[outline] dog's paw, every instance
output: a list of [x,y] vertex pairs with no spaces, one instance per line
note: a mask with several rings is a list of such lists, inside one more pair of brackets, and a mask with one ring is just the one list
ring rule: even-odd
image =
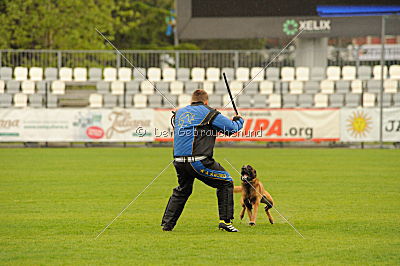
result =
[[257,224],[254,222],[249,222],[250,227],[251,226],[255,226]]

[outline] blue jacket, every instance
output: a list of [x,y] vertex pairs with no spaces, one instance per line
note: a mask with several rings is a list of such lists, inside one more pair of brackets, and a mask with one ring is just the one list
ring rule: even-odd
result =
[[183,156],[205,156],[212,157],[217,133],[220,132],[226,135],[230,135],[235,133],[242,129],[244,121],[243,119],[233,121],[222,115],[216,110],[200,102],[197,102],[180,109],[176,113],[174,121],[175,126],[174,133],[174,157]]

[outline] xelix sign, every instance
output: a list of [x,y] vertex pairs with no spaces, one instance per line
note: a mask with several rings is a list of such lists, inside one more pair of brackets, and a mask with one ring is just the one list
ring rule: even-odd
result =
[[286,20],[283,24],[283,32],[288,35],[294,35],[300,31],[304,30],[304,32],[315,33],[329,32],[331,29],[331,20],[300,20],[288,19],[290,20]]

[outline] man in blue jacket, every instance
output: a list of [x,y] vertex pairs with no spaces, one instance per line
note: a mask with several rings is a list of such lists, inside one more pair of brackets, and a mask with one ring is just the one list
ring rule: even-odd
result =
[[230,135],[235,133],[242,129],[244,121],[240,116],[236,116],[231,120],[221,114],[216,110],[208,106],[208,95],[206,91],[202,90],[196,90],[192,96],[192,103],[176,112],[174,120],[174,164],[177,174],[179,185],[174,189],[168,203],[162,219],[162,229],[165,231],[172,231],[184,208],[185,204],[192,192],[195,177],[210,186],[217,189],[217,193],[219,214],[219,229],[229,232],[239,232],[232,224],[234,211],[233,190],[233,180],[229,173],[218,163],[213,158],[213,150],[215,143],[217,133],[222,133],[226,135]]

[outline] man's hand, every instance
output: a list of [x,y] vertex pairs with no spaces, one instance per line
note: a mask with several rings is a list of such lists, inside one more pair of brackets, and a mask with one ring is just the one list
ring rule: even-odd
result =
[[241,117],[243,116],[237,115],[232,118],[233,121],[237,121],[244,118]]

